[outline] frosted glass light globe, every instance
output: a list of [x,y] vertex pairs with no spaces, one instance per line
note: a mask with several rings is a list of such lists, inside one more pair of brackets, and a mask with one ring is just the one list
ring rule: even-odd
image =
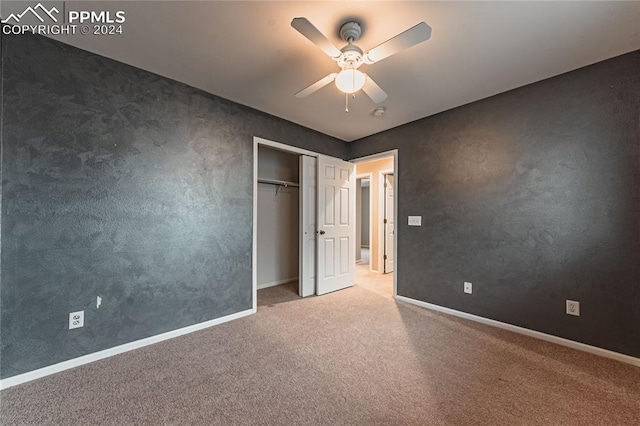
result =
[[335,83],[338,89],[343,92],[349,94],[354,93],[363,88],[365,81],[365,75],[361,72],[355,69],[344,69],[336,76]]

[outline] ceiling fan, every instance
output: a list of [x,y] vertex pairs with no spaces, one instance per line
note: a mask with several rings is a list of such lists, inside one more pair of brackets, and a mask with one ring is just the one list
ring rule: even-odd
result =
[[341,68],[340,72],[330,74],[295,94],[299,98],[306,97],[334,81],[338,89],[347,95],[347,103],[346,112],[348,112],[348,94],[354,94],[361,89],[376,103],[383,102],[388,96],[369,76],[357,70],[362,64],[372,64],[410,47],[429,39],[431,34],[431,27],[424,22],[422,22],[386,41],[365,53],[361,48],[354,44],[362,35],[362,27],[357,21],[349,21],[343,24],[340,29],[340,37],[348,44],[341,49],[336,47],[315,27],[305,18],[300,17],[292,19],[291,26],[326,53]]

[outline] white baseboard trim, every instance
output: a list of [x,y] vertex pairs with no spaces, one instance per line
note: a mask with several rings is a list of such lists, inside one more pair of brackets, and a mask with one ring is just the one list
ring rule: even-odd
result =
[[79,357],[8,378],[0,380],[0,390],[5,389],[50,375],[116,355],[153,344],[197,331],[237,319],[250,315],[256,312],[252,309],[243,311],[208,321],[196,324],[139,340],[128,343],[104,350]]
[[284,279],[282,280],[272,282],[259,284],[257,285],[257,289],[259,290],[279,285],[287,283],[298,280],[298,279],[297,275],[296,277]]
[[507,330],[574,349],[619,361],[625,363],[640,367],[640,358],[638,358],[571,340],[548,334],[479,316],[448,308],[402,296],[396,295],[397,300],[435,311],[444,313],[488,325]]

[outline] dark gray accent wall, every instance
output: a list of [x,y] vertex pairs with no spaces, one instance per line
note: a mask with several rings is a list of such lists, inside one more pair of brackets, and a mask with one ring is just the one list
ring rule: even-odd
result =
[[[399,149],[398,190],[398,293],[404,296],[639,357],[640,348],[640,52],[634,52],[349,143],[350,159],[395,148]],[[581,305],[581,317],[565,315],[565,299],[578,300]],[[422,215],[422,227],[407,227],[407,215]],[[473,282],[474,295],[463,294],[463,281]]]
[[[5,378],[76,357],[251,308],[253,135],[346,159],[346,143],[165,78],[48,39],[33,35],[2,36],[2,103],[1,334],[1,378]],[[85,328],[68,331],[68,313],[85,310]],[[102,307],[96,309],[96,296],[102,297]]]

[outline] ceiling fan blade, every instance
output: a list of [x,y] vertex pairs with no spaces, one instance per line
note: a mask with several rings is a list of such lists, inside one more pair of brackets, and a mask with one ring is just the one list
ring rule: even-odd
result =
[[332,73],[314,83],[294,95],[298,98],[302,98],[306,97],[320,89],[325,86],[334,81],[338,73]]
[[312,24],[305,18],[298,17],[293,19],[291,23],[291,26],[317,46],[332,58],[336,58],[341,55],[341,51],[336,47]]
[[431,27],[424,22],[421,22],[415,26],[392,38],[372,49],[364,55],[364,61],[369,64],[377,62],[405,49],[420,43],[429,39],[431,35]]
[[363,85],[362,89],[375,103],[380,103],[384,101],[388,96],[369,76],[365,74],[366,77],[364,87]]

